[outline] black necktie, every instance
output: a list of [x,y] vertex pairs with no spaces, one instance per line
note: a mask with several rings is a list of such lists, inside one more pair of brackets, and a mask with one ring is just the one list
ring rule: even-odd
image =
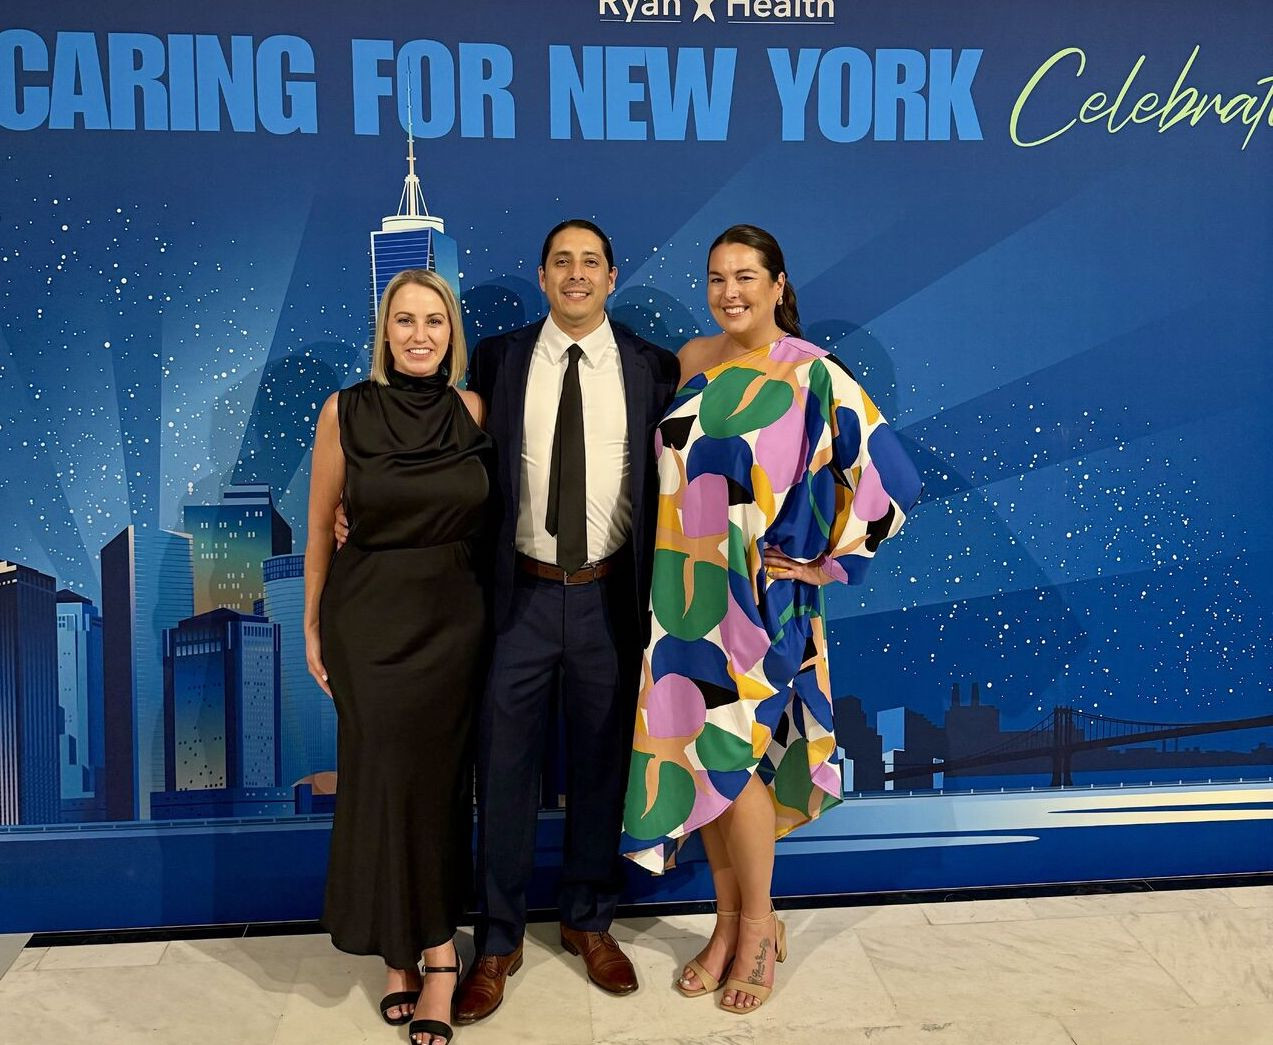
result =
[[586,502],[586,465],[582,400],[578,366],[582,351],[579,345],[573,343],[568,350],[569,358],[562,385],[552,449],[546,524],[547,532],[557,538],[557,564],[567,572],[574,572],[587,561]]

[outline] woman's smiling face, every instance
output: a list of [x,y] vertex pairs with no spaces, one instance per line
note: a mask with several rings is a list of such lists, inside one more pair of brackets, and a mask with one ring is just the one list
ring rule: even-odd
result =
[[434,289],[413,283],[406,283],[395,292],[389,304],[386,334],[395,369],[404,376],[427,377],[434,375],[447,357],[451,336],[451,324],[445,302]]
[[771,277],[759,252],[753,248],[739,243],[723,243],[712,251],[708,260],[707,297],[710,310],[721,329],[741,345],[752,349],[781,336],[774,319],[774,308],[782,296],[786,275],[781,273],[777,279]]

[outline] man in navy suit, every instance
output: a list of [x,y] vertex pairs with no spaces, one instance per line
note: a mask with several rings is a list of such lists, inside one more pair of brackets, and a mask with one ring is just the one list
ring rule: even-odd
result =
[[543,736],[558,692],[567,740],[567,795],[563,866],[559,894],[562,946],[585,960],[589,977],[604,989],[622,995],[637,989],[636,972],[609,932],[622,881],[618,844],[641,657],[649,632],[649,591],[658,497],[652,435],[674,395],[679,372],[676,356],[609,322],[604,308],[617,276],[611,244],[600,227],[576,218],[557,225],[545,238],[538,277],[551,309],[545,319],[509,334],[484,339],[473,352],[468,385],[487,403],[487,426],[497,446],[496,495],[500,518],[494,557],[492,660],[480,719],[477,762],[479,911],[476,963],[455,997],[456,1023],[470,1023],[489,1015],[501,1003],[506,979],[521,966],[527,887],[533,868]]

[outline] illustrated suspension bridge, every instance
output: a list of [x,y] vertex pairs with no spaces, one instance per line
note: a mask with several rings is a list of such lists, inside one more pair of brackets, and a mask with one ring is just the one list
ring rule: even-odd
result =
[[1273,714],[1240,719],[1194,723],[1141,722],[1096,715],[1069,707],[1058,707],[1036,725],[995,747],[976,754],[950,759],[935,759],[930,763],[901,766],[884,774],[885,780],[898,780],[942,773],[956,773],[980,767],[1044,758],[1051,758],[1053,787],[1072,785],[1072,764],[1075,753],[1147,742],[1273,726]]

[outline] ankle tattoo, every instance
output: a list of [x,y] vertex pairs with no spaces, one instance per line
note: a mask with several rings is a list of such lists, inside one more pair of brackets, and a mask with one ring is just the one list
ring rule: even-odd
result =
[[756,957],[756,964],[751,973],[749,981],[763,986],[766,963],[769,951],[769,940],[765,939],[761,941]]

